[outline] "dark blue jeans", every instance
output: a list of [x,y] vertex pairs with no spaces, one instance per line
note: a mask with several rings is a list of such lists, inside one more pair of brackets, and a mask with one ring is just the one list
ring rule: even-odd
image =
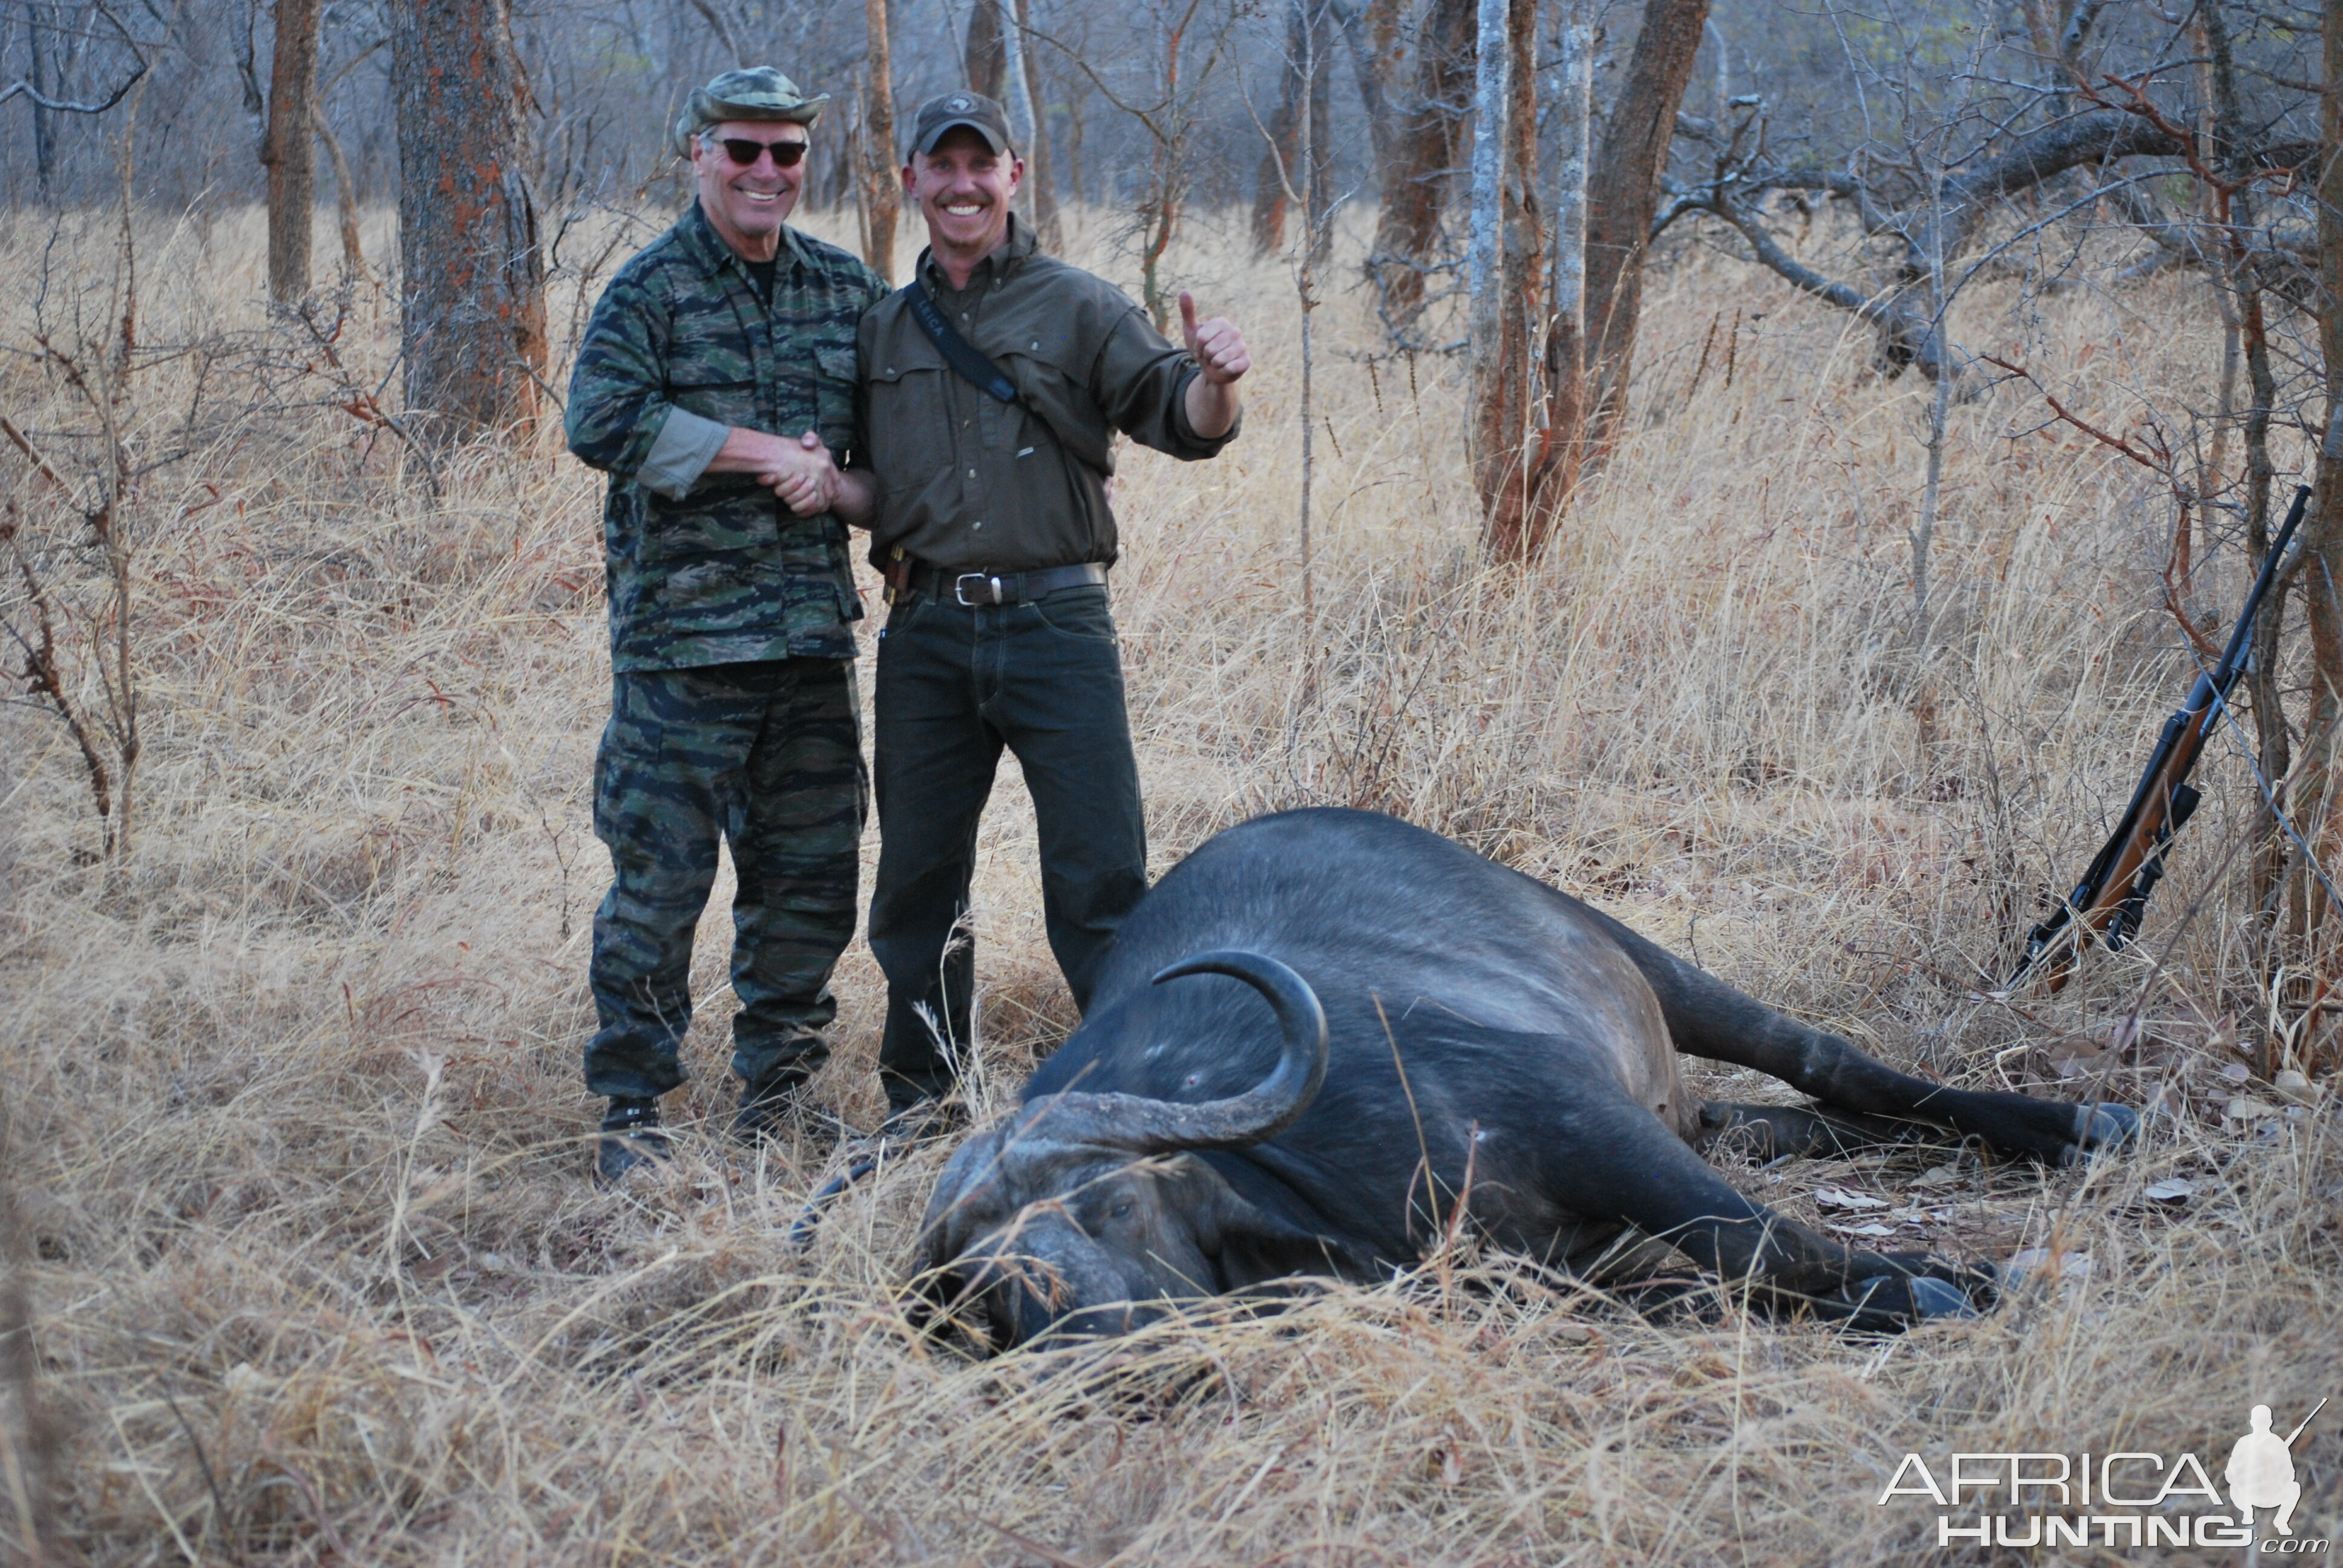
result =
[[[1121,920],[1145,890],[1145,831],[1115,630],[1104,587],[1075,587],[1028,604],[968,607],[922,595],[897,603],[878,647],[873,772],[882,844],[870,917],[870,944],[889,982],[889,1005],[880,1061],[888,1100],[898,1107],[951,1089],[957,1054],[969,1040],[974,945],[954,930],[967,911],[979,820],[1004,746],[1017,757],[1036,809],[1047,937],[1078,1008],[1083,1008]],[[919,1011],[924,1007],[950,1043],[947,1051]]]

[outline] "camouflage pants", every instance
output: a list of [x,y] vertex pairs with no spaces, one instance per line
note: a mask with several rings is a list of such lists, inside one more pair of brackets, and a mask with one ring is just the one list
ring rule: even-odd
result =
[[731,981],[740,1007],[734,1021],[734,1070],[754,1096],[787,1089],[812,1075],[829,1055],[820,1033],[836,1015],[828,977],[855,929],[860,842],[868,799],[851,661],[804,658],[615,674],[612,714],[598,755],[594,827],[611,854],[615,879],[596,917],[590,976],[600,1027],[584,1052],[588,1090],[600,1096],[657,1096],[685,1081],[678,1049],[692,1017],[689,975],[693,933],[715,882],[719,839],[729,841],[737,876]]

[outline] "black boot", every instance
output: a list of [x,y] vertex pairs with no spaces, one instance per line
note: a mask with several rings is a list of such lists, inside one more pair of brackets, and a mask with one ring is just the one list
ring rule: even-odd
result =
[[743,1090],[732,1125],[733,1136],[741,1142],[752,1144],[766,1139],[793,1139],[807,1146],[807,1152],[825,1152],[847,1131],[834,1115],[803,1102],[801,1079],[791,1079]]
[[656,1098],[613,1097],[600,1125],[595,1171],[597,1184],[606,1189],[618,1185],[636,1166],[667,1161],[669,1157],[668,1140],[662,1129]]
[[962,1101],[923,1098],[905,1105],[892,1106],[878,1134],[882,1141],[900,1146],[918,1144],[950,1136],[968,1127],[970,1119]]

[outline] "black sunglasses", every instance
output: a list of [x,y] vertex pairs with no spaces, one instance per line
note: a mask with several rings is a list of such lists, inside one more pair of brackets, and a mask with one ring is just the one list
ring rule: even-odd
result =
[[807,143],[801,140],[766,142],[747,138],[722,138],[719,144],[733,163],[744,168],[754,166],[764,153],[769,152],[777,168],[790,168],[801,161],[807,152]]

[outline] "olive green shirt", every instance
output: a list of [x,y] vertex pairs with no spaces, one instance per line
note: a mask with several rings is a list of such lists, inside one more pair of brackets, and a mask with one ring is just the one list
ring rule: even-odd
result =
[[1158,334],[1131,298],[1108,281],[1036,250],[1031,230],[1012,218],[1008,244],[977,266],[965,290],[956,291],[924,250],[917,276],[957,331],[1016,384],[1020,402],[1004,405],[959,377],[920,327],[899,291],[863,315],[858,337],[864,443],[857,460],[876,480],[871,560],[883,568],[897,548],[940,570],[1010,572],[1116,559],[1119,538],[1104,486],[1113,472],[1115,431],[1183,461],[1214,457],[1238,432],[1204,439],[1189,425],[1183,394],[1198,368],[1192,357]]

